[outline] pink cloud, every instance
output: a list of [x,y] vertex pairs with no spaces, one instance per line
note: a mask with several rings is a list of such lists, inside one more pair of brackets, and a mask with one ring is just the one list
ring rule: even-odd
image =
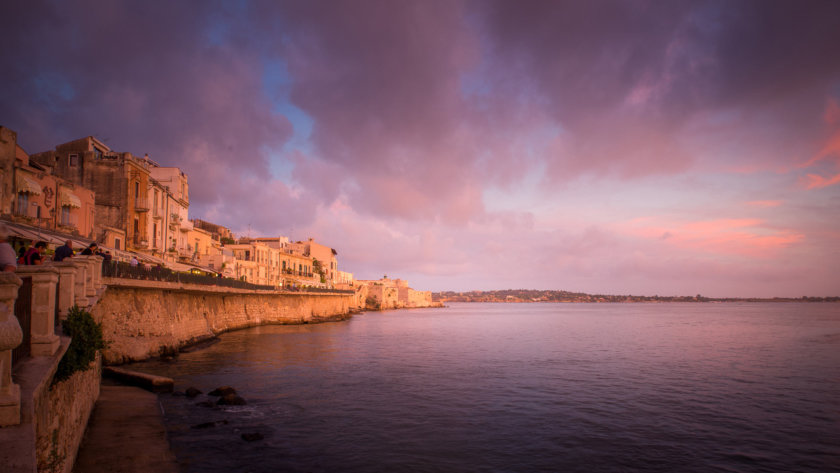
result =
[[828,178],[815,174],[807,174],[807,176],[803,177],[801,181],[804,187],[809,190],[818,189],[840,184],[840,173]]
[[742,256],[750,258],[759,257],[764,258],[774,256],[777,252],[803,241],[806,236],[793,230],[768,228],[761,219],[724,219],[683,222],[668,222],[644,220],[631,221],[625,231],[632,235],[652,240],[660,240],[675,247],[709,254]]

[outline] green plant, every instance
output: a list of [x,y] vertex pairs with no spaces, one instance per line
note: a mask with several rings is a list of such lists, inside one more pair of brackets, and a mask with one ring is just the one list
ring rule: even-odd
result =
[[67,351],[58,366],[54,380],[62,381],[68,378],[75,372],[89,370],[91,362],[95,359],[97,351],[107,347],[102,331],[101,324],[95,322],[91,313],[74,305],[69,311],[67,318],[62,323],[63,333],[72,339]]

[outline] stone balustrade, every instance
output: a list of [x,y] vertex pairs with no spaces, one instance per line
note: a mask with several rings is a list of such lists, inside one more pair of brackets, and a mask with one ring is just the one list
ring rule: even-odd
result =
[[88,266],[87,262],[75,257],[65,260],[77,270],[74,279],[74,304],[80,307],[88,307],[89,304],[87,294],[87,280]]
[[48,264],[57,269],[59,273],[59,284],[58,299],[56,302],[58,306],[58,314],[61,320],[66,319],[70,309],[75,303],[75,293],[76,267],[71,261],[64,261],[62,262],[53,262]]
[[32,277],[31,322],[31,356],[52,356],[59,347],[59,338],[55,332],[56,287],[59,280],[59,270],[49,265],[26,266],[22,265],[15,271],[21,278]]
[[18,290],[22,283],[21,279],[13,273],[1,272],[0,277],[0,427],[20,424],[20,387],[12,382],[12,350],[21,344],[23,337],[20,325],[14,314],[14,305],[17,298]]

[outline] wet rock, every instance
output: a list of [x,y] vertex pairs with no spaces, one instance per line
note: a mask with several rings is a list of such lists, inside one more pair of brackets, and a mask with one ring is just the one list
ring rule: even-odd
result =
[[235,394],[225,394],[217,401],[217,405],[246,405],[246,401],[241,397]]
[[196,406],[212,408],[216,406],[215,405],[212,401],[203,401],[195,404]]
[[237,394],[236,390],[232,387],[228,386],[223,386],[215,389],[207,393],[212,396],[224,396],[230,394],[236,395]]
[[194,387],[190,387],[186,389],[185,395],[189,398],[193,398],[202,393],[203,392]]
[[246,441],[251,442],[260,440],[264,439],[264,437],[261,433],[257,432],[253,433],[245,433],[241,434],[241,438]]

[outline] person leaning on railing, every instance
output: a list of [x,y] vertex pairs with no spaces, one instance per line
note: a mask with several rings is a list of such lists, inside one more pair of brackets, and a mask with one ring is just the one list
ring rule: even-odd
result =
[[46,249],[47,244],[43,241],[39,241],[31,248],[25,252],[21,259],[20,263],[24,265],[41,265],[43,261],[43,253]]

